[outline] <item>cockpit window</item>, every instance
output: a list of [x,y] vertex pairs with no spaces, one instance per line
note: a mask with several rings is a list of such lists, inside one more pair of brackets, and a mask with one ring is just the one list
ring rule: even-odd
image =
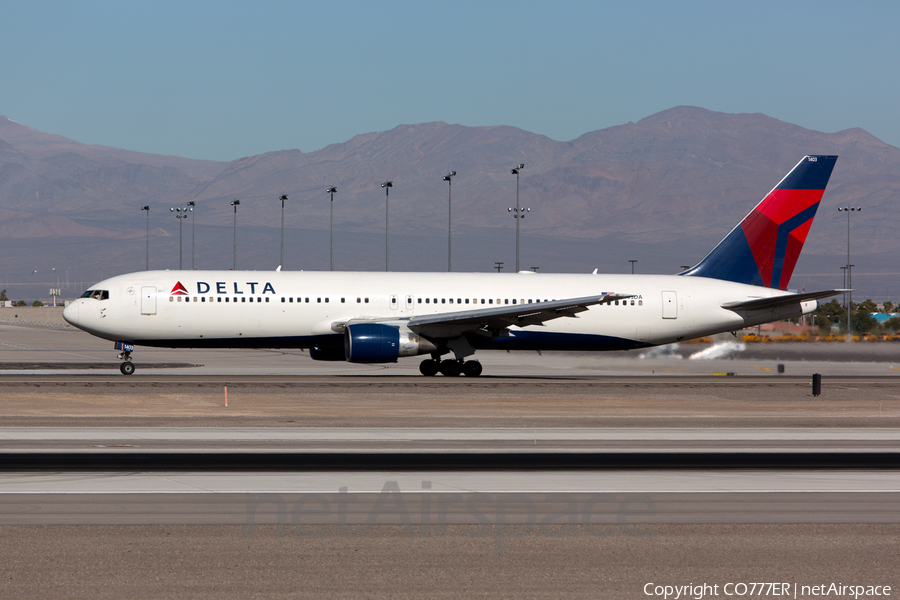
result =
[[109,290],[87,290],[82,294],[81,298],[91,298],[99,300],[109,300]]

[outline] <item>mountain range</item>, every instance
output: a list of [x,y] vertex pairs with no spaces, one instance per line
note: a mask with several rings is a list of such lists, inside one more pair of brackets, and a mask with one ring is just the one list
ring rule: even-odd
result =
[[[837,206],[862,206],[863,212],[852,215],[854,287],[869,273],[874,287],[886,284],[877,274],[892,273],[900,246],[893,211],[900,183],[900,151],[858,128],[832,133],[816,132],[760,114],[727,114],[694,107],[675,107],[638,121],[596,131],[562,142],[509,126],[469,127],[439,122],[400,126],[388,131],[362,134],[313,152],[284,150],[223,162],[154,155],[80,143],[0,118],[0,286],[32,285],[39,291],[50,281],[35,274],[66,271],[85,284],[116,273],[145,268],[145,237],[150,226],[151,268],[177,268],[179,226],[183,227],[185,268],[190,268],[190,231],[194,231],[196,268],[232,268],[236,233],[240,268],[271,269],[280,262],[281,194],[289,196],[285,204],[285,269],[328,269],[330,201],[325,188],[337,185],[334,206],[336,268],[376,270],[384,266],[385,193],[380,184],[390,179],[391,266],[399,270],[446,270],[448,187],[442,176],[456,170],[452,183],[454,270],[487,271],[498,261],[514,266],[515,223],[507,209],[516,205],[516,178],[509,169],[523,162],[519,184],[520,204],[531,209],[521,225],[523,268],[539,265],[543,271],[626,270],[634,258],[643,272],[672,272],[703,257],[805,154],[836,154],[840,156],[796,273],[796,280],[841,285],[840,266],[846,263],[847,217]],[[194,201],[193,220],[177,221],[168,209]],[[868,295],[896,294],[889,285]],[[229,202],[236,199],[241,203],[236,216]],[[150,223],[139,208],[150,205]]]

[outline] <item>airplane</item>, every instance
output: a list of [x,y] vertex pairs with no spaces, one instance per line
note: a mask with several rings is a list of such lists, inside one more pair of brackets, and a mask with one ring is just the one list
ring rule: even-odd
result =
[[132,355],[136,346],[183,348],[306,348],[313,360],[359,363],[392,363],[403,357],[431,355],[419,364],[424,376],[480,376],[483,366],[469,357],[481,350],[598,351],[646,348],[739,329],[811,313],[819,300],[845,292],[839,289],[797,294],[786,289],[838,156],[806,155],[708,255],[691,268],[674,275],[557,274],[524,272],[512,273],[292,272],[280,271],[145,271],[116,276],[97,283],[63,310],[65,321],[97,337],[116,342],[123,375],[135,373]]

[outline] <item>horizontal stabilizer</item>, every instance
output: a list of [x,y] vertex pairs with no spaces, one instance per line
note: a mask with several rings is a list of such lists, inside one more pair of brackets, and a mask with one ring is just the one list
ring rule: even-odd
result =
[[852,291],[847,289],[837,289],[814,292],[795,294],[791,294],[726,303],[721,305],[724,308],[731,310],[741,310],[743,311],[773,309],[779,307],[834,296]]

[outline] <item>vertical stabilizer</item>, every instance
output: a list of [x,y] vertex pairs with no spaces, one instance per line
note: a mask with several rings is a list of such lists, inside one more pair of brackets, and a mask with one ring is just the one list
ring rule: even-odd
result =
[[681,275],[705,277],[782,289],[786,289],[838,156],[809,155],[803,158],[788,174],[702,261]]

